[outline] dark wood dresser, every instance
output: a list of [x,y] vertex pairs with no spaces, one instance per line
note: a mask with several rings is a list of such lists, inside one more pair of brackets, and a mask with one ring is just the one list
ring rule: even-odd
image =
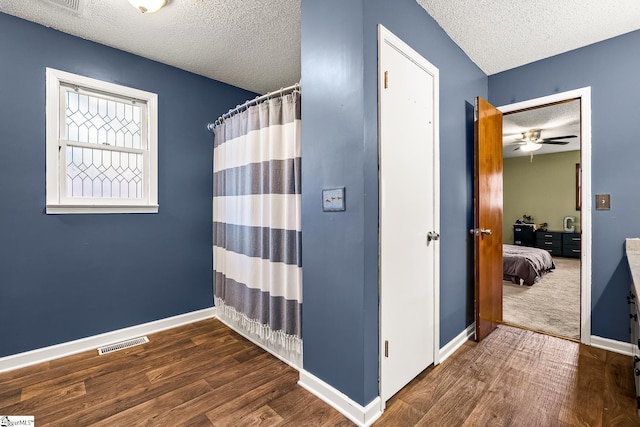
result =
[[563,232],[562,235],[562,253],[561,251],[563,257],[572,257],[579,258],[581,254],[581,234],[573,232]]
[[536,247],[547,250],[551,255],[557,256],[561,256],[562,250],[562,232],[546,231],[536,230]]
[[547,231],[537,230],[535,234],[535,246],[539,248],[547,250],[551,255],[556,256],[579,258],[581,253],[581,237],[580,233],[559,231]]
[[535,246],[535,231],[532,225],[522,224],[517,224],[513,226],[514,238],[514,245],[524,246],[528,246],[532,247]]

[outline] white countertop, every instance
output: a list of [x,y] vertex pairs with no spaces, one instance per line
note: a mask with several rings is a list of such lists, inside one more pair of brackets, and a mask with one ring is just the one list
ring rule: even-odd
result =
[[640,238],[627,238],[625,245],[626,252],[634,286],[636,295],[640,296]]

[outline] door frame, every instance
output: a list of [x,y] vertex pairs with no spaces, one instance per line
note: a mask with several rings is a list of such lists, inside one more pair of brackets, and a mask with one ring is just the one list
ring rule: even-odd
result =
[[[439,147],[440,143],[439,134],[439,70],[421,55],[379,23],[378,27],[378,157],[380,155],[380,147],[383,124],[381,112],[382,92],[384,88],[384,71],[382,60],[384,43],[392,47],[425,70],[433,76],[433,169],[434,226],[436,231],[440,231],[440,162]],[[433,307],[428,307],[433,314],[433,366],[440,364],[440,242],[436,242],[434,250],[433,281],[434,285],[433,294]],[[380,300],[379,307],[379,395],[382,396],[382,359],[384,355],[384,350],[382,308],[384,301]],[[381,207],[379,202],[379,223],[378,242],[380,255],[380,230],[383,226],[381,214]],[[381,410],[384,411],[387,403],[381,399]],[[381,277],[379,273],[379,294],[381,291]],[[379,272],[382,265],[382,260],[379,256]],[[432,230],[424,230],[425,236],[425,245],[427,232]],[[380,157],[377,164],[380,165]],[[381,177],[379,170],[379,182]]]
[[573,90],[497,107],[501,112],[506,113],[522,109],[536,107],[551,103],[575,99],[580,99],[581,123],[580,122],[582,179],[581,186],[582,195],[581,204],[581,283],[580,342],[587,345],[591,345],[591,292],[592,270],[592,223],[591,170],[591,86]]

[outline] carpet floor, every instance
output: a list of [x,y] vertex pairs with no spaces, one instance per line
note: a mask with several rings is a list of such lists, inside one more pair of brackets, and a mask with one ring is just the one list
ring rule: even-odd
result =
[[503,322],[563,337],[580,339],[580,260],[568,258],[553,258],[556,268],[542,277],[539,282],[532,286],[518,285],[503,281]]

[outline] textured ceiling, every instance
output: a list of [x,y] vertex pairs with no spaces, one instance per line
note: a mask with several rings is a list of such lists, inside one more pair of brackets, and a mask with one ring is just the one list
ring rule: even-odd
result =
[[78,15],[41,0],[0,0],[0,11],[32,21],[86,39],[94,41],[259,93],[265,93],[300,81],[300,0],[169,0],[166,7],[154,14],[142,14],[130,5],[127,0],[80,0],[83,4],[83,13]]
[[542,148],[534,153],[534,155],[548,154],[566,151],[580,150],[580,100],[573,101],[519,112],[505,114],[503,118],[503,141],[504,147],[503,154],[505,158],[531,155],[521,150],[514,150],[518,145],[513,143],[522,140],[522,131],[541,129],[540,138],[552,138],[569,135],[576,135],[576,138],[562,139],[570,142],[566,145],[560,145],[542,144]]
[[[298,82],[300,78],[300,0],[169,0],[167,6],[158,13],[142,15],[125,0],[80,0],[83,5],[82,14],[75,14],[42,0],[0,0],[0,11],[72,34],[256,92],[264,93]],[[472,60],[489,75],[635,30],[640,28],[640,0],[417,0]]]
[[456,0],[452,1],[438,0],[416,0],[461,48],[486,74],[490,75],[633,31],[640,29],[640,0]]

